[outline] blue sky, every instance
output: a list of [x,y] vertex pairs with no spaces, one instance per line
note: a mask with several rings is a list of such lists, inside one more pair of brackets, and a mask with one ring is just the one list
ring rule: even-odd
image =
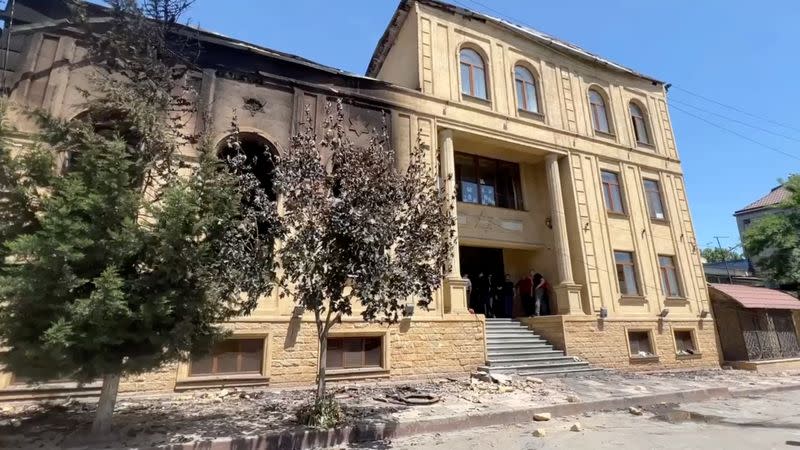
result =
[[[739,242],[733,212],[768,192],[780,179],[799,170],[800,153],[800,91],[796,82],[800,67],[797,48],[800,39],[800,10],[794,0],[706,0],[655,2],[637,0],[548,2],[525,0],[459,0],[452,3],[496,16],[501,15],[578,45],[597,54],[674,85],[670,92],[671,114],[685,174],[691,209],[700,247],[710,245],[715,235],[728,236],[722,243],[731,247]],[[190,21],[211,30],[363,75],[371,55],[398,2],[394,0],[261,0],[229,0],[225,1],[197,0],[189,15]],[[689,112],[757,142],[733,135],[682,111]],[[735,107],[738,111],[704,100],[686,91]],[[787,156],[760,145],[764,144],[794,156]]]

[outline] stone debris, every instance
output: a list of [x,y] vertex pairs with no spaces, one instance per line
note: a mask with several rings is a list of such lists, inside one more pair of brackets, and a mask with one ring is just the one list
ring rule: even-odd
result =
[[583,430],[583,428],[580,422],[576,422],[570,427],[570,431],[577,432],[579,432]]
[[541,428],[539,429],[534,430],[533,435],[535,437],[545,437],[546,435],[546,430]]
[[545,413],[547,412],[543,413],[540,413],[534,414],[533,419],[535,421],[547,421],[551,420],[551,413]]
[[566,397],[566,401],[570,403],[577,403],[581,401],[580,398],[576,395],[569,395]]
[[629,413],[636,416],[640,416],[643,415],[643,411],[639,408],[631,406],[631,407],[628,408]]

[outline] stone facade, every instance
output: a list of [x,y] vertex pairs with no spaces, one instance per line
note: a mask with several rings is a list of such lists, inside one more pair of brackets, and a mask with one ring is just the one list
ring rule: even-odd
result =
[[[674,369],[718,366],[718,356],[708,298],[667,103],[666,84],[531,31],[513,27],[501,21],[434,0],[402,0],[377,48],[365,77],[348,74],[303,59],[211,33],[193,30],[203,44],[197,69],[187,76],[196,90],[197,116],[188,118],[189,125],[220,143],[227,137],[232,113],[237,110],[242,135],[281,153],[298,125],[309,119],[319,129],[328,102],[343,99],[350,133],[357,142],[386,119],[401,168],[417,141],[429,148],[429,160],[454,198],[458,190],[456,153],[512,164],[520,180],[518,208],[460,201],[453,204],[460,246],[499,250],[502,270],[518,280],[534,268],[552,283],[552,316],[529,321],[529,326],[566,352],[601,366],[631,370]],[[483,318],[467,312],[466,282],[461,278],[461,250],[456,247],[450,268],[428,311],[417,311],[413,319],[387,328],[348,320],[331,330],[334,335],[380,337],[384,348],[380,368],[331,374],[332,378],[411,378],[468,373],[485,361]],[[40,14],[64,14],[59,7],[37,12],[38,1],[18,0],[17,30],[10,41],[6,78],[12,102],[20,109],[40,108],[67,121],[81,113],[82,90],[90,90],[85,50],[61,15],[44,22]],[[252,316],[228,324],[235,335],[264,339],[266,349],[261,376],[190,379],[184,362],[122,380],[121,392],[170,391],[202,386],[240,385],[301,385],[315,381],[317,346],[311,317],[294,318],[292,299],[280,299],[277,292],[261,301]],[[485,64],[486,99],[463,94],[459,52],[466,47],[478,53]],[[533,74],[539,111],[524,111],[517,104],[514,73],[518,65]],[[631,358],[625,331],[634,328],[650,331],[656,356],[648,361]],[[618,173],[625,213],[611,214],[604,205],[601,171]],[[622,295],[613,252],[632,252],[638,293]],[[700,356],[677,357],[672,329],[690,328],[701,351]],[[596,131],[587,93],[598,90],[606,101],[610,132]],[[664,254],[675,260],[680,296],[664,293],[658,260]],[[658,181],[665,216],[654,219],[650,212],[643,180]],[[630,105],[637,105],[643,114],[649,143],[638,142],[629,113]],[[12,391],[32,392],[11,384],[11,374],[0,374],[0,399]],[[35,130],[22,114],[12,118],[21,135]],[[91,7],[90,16],[103,16],[102,8]],[[185,148],[185,156],[191,160],[195,149]],[[657,319],[667,309],[669,319]],[[599,322],[601,311],[609,317]]]

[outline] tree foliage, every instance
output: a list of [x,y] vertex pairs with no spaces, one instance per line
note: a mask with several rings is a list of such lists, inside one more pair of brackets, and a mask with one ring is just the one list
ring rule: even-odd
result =
[[790,193],[790,197],[780,205],[776,206],[776,213],[763,216],[753,222],[746,232],[744,238],[744,247],[760,274],[780,284],[797,284],[800,280],[800,175],[792,175],[783,185]]
[[719,262],[728,261],[740,260],[743,256],[739,253],[732,249],[721,248],[713,247],[708,247],[701,250],[701,256],[709,263],[715,263]]
[[[276,206],[253,175],[252,164],[242,152],[235,137],[228,143],[227,164],[220,162],[212,145],[200,138],[196,161],[189,164],[179,150],[189,137],[182,132],[181,119],[192,108],[176,54],[167,47],[170,21],[154,21],[146,14],[154,4],[178,13],[187,2],[179,0],[148,0],[141,5],[129,0],[111,1],[113,19],[108,29],[88,31],[98,71],[86,103],[89,114],[69,123],[43,117],[40,143],[29,148],[12,148],[6,139],[0,146],[0,215],[4,220],[0,230],[4,255],[0,272],[0,340],[7,349],[0,360],[16,374],[38,380],[68,376],[83,382],[104,377],[100,410],[110,412],[120,375],[151,370],[166,362],[209,351],[212,341],[226,335],[219,323],[252,310],[258,298],[271,292],[275,271],[273,242],[280,233]],[[110,423],[105,417],[97,431],[106,431]]]
[[318,400],[324,393],[327,335],[332,326],[344,316],[352,315],[354,303],[360,303],[362,320],[392,323],[403,317],[405,304],[416,299],[423,308],[430,302],[435,289],[440,286],[443,269],[448,262],[453,243],[454,219],[444,206],[445,194],[425,159],[426,147],[419,145],[411,151],[409,167],[403,171],[397,167],[397,157],[385,131],[372,133],[369,146],[354,145],[348,137],[344,125],[344,106],[340,100],[334,108],[329,104],[329,116],[324,123],[322,139],[318,139],[309,119],[306,128],[292,138],[291,145],[276,167],[275,184],[283,206],[281,220],[285,234],[279,253],[282,271],[282,294],[290,296],[315,315],[320,346],[318,384]]

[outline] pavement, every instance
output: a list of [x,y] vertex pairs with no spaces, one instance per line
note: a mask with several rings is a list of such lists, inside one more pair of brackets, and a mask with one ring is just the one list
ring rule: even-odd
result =
[[[644,408],[642,415],[636,416],[627,411],[588,413],[576,416],[555,418],[546,422],[530,422],[512,425],[478,428],[449,433],[428,434],[347,447],[353,449],[438,450],[453,449],[501,449],[505,450],[526,449],[671,449],[787,449],[800,447],[800,389],[695,403],[658,405]],[[545,431],[544,437],[533,436],[536,429]],[[576,422],[580,424],[581,431],[569,431]]]
[[[527,424],[534,413],[549,412],[554,418],[592,411],[624,409],[631,405],[652,405],[664,402],[685,403],[769,392],[779,389],[800,389],[800,373],[761,374],[731,370],[704,370],[695,372],[625,373],[609,371],[571,377],[545,378],[508,377],[500,382],[447,378],[398,383],[341,383],[331,386],[331,392],[344,407],[349,427],[331,430],[309,430],[297,424],[293,411],[313,395],[310,390],[255,389],[245,390],[227,389],[195,392],[165,397],[120,399],[115,410],[114,425],[116,436],[111,444],[115,448],[168,448],[174,450],[250,448],[281,448],[304,449],[322,446],[335,447],[343,442],[386,441],[427,433],[445,433],[470,429],[483,430],[501,424]],[[93,417],[94,404],[72,400],[50,405],[0,405],[0,448],[96,448],[81,440]],[[440,400],[432,405],[410,405],[395,401],[406,395],[432,395]]]

